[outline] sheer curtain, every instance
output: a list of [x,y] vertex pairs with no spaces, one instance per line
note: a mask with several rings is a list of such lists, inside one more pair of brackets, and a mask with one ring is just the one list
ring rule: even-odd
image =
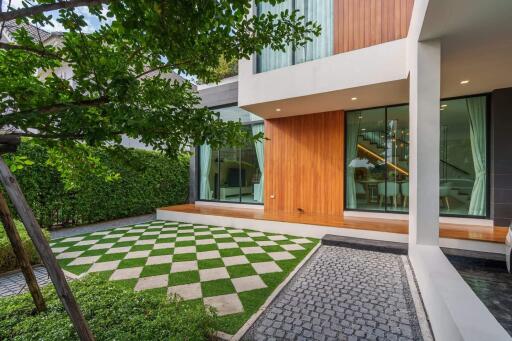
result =
[[346,170],[347,174],[346,179],[346,207],[350,209],[356,209],[357,207],[356,187],[355,178],[355,163],[351,162],[357,158],[357,146],[359,123],[359,119],[360,113],[353,112],[355,113],[349,113],[347,117],[346,142],[347,146],[346,147],[346,159],[347,163]]
[[[287,47],[285,52],[279,51],[274,51],[269,47],[264,48],[261,53],[258,57],[258,72],[264,72],[276,69],[287,66],[292,65],[293,61],[293,50],[291,46]],[[283,11],[287,10],[291,12],[293,8],[293,0],[287,0],[274,6],[268,3],[258,3],[258,13],[279,13]]]
[[485,115],[486,111],[486,97],[472,97],[466,99],[467,106],[469,114],[470,128],[470,138],[475,174],[475,179],[472,191],[468,214],[471,215],[484,216],[486,212],[486,119]]
[[295,6],[305,18],[305,21],[313,21],[317,23],[321,26],[321,34],[317,37],[312,37],[313,39],[304,46],[297,49],[295,53],[295,63],[300,63],[317,59],[329,56],[333,54],[333,24],[334,18],[333,5],[333,1],[303,0],[296,0]]
[[[254,200],[261,203],[263,202],[264,175],[264,144],[263,140],[255,141],[255,149],[259,167],[260,173],[260,179],[259,184],[255,185],[254,192]],[[252,125],[252,132],[253,136],[259,133],[264,133],[264,124],[262,123]]]
[[209,181],[210,172],[211,164],[211,158],[212,150],[209,144],[205,144],[200,147],[200,199],[207,200],[211,200],[211,189]]

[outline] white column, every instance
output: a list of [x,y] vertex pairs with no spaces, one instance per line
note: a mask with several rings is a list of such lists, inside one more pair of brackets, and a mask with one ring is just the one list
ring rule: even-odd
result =
[[418,42],[413,49],[410,62],[410,135],[410,176],[409,243],[409,247],[416,245],[439,245],[439,201],[440,117],[440,61],[441,45],[439,40]]

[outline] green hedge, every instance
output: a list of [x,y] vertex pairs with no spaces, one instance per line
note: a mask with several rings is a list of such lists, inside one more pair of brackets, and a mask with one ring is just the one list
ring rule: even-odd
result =
[[[11,245],[3,227],[0,227],[0,273],[14,270],[18,268],[16,258],[12,250]],[[16,220],[16,226],[22,240],[22,244],[28,255],[32,264],[36,264],[40,262],[39,257],[22,223]],[[43,231],[48,240],[49,235],[48,231]]]
[[78,182],[79,190],[67,191],[57,169],[47,164],[48,154],[46,148],[30,141],[24,141],[18,150],[17,155],[26,157],[35,163],[14,172],[41,226],[48,227],[57,225],[68,226],[85,224],[154,212],[157,207],[185,202],[188,194],[189,172],[189,156],[185,155],[172,159],[156,152],[130,149],[122,153],[114,153],[101,149],[94,149],[94,155],[100,158],[107,167],[120,174],[121,179],[109,182],[104,178],[93,173],[80,175]]
[[[109,282],[97,274],[70,283],[72,290],[97,341],[108,340],[121,340],[125,341],[146,340],[207,340],[216,328],[216,317],[210,310],[206,310],[203,305],[191,305],[183,301],[167,299],[159,295],[155,295],[151,291],[135,292],[115,282]],[[43,292],[48,307],[47,312],[33,315],[33,303],[29,294],[26,294],[0,299],[0,340],[74,340],[78,339],[66,314],[51,285],[44,287]]]

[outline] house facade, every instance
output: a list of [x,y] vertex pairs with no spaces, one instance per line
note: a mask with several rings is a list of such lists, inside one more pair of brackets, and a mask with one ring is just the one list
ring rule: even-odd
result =
[[191,167],[191,196],[195,208],[173,208],[158,210],[157,217],[207,224],[224,224],[244,228],[256,226],[262,230],[317,236],[328,234],[408,243],[408,255],[435,338],[441,340],[509,340],[508,335],[446,258],[447,249],[478,251],[499,256],[504,253],[504,227],[512,222],[512,158],[510,136],[512,129],[512,47],[511,1],[498,0],[328,0],[324,1],[288,0],[276,6],[254,6],[253,13],[299,9],[306,19],[318,21],[324,30],[306,46],[277,52],[267,49],[239,63],[239,74],[218,84],[198,86],[204,105],[218,111],[221,119],[238,120],[252,133],[264,132],[266,140],[237,148],[212,149],[206,145],[197,147],[195,160]]
[[508,226],[512,217],[512,191],[509,190],[512,156],[508,153],[507,130],[511,124],[512,73],[511,44],[505,33],[511,30],[502,14],[511,8],[502,0],[484,4],[474,0],[462,10],[457,7],[461,1],[401,1],[387,0],[365,1],[335,0],[317,2],[288,0],[277,6],[261,5],[254,8],[255,12],[277,12],[297,9],[309,20],[316,20],[322,27],[322,34],[304,47],[277,52],[267,49],[257,56],[239,62],[239,75],[216,85],[198,87],[204,104],[218,111],[221,119],[240,120],[254,134],[264,130],[266,140],[237,149],[227,148],[212,150],[206,145],[198,148],[194,180],[196,200],[261,205],[266,212],[306,213],[314,215],[369,216],[402,219],[421,206],[412,195],[429,193],[439,199],[427,201],[432,213],[445,221],[460,221],[483,225]]

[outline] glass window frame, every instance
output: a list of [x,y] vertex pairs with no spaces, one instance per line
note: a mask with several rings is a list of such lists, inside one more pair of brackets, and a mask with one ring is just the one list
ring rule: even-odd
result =
[[[208,199],[210,200],[200,198],[200,181],[201,177],[200,160],[200,154],[199,150],[200,146],[196,146],[195,149],[196,189],[195,191],[196,195],[196,201],[207,202],[222,203],[238,205],[264,205],[264,202],[260,203],[256,202],[242,202],[242,188],[240,185],[239,194],[239,201],[232,201],[216,199]],[[214,111],[220,109],[231,107],[238,107],[238,102],[221,105],[208,108]],[[238,172],[239,176],[239,182],[241,185],[241,171],[242,163],[241,152],[241,148],[237,148],[239,164]],[[244,126],[251,126],[257,124],[264,124],[264,119],[254,121],[246,122],[240,122]],[[215,151],[218,160],[220,158],[220,149]],[[217,169],[219,176],[220,174],[220,162],[217,162]],[[220,181],[220,175],[219,177],[218,181]],[[220,188],[220,183],[218,187]]]
[[[255,62],[253,66],[253,72],[256,74],[262,73],[269,72],[281,69],[285,67],[288,67],[301,64],[335,55],[334,48],[334,31],[331,37],[330,37],[333,42],[333,49],[332,53],[328,56],[317,58],[310,60],[306,60],[302,62],[297,62],[296,53],[298,50],[295,45],[291,46],[291,64],[286,66],[270,70],[264,71],[261,70],[261,53],[254,53],[254,58]],[[297,10],[296,0],[292,0],[292,12]],[[256,15],[260,15],[259,14],[260,9],[258,3],[254,10]],[[332,17],[333,25],[335,20],[335,16],[334,7],[333,8]],[[333,5],[335,0],[328,0],[333,2]]]
[[[440,98],[440,102],[445,101],[470,98],[475,97],[486,97],[486,113],[485,117],[486,123],[486,191],[486,215],[482,216],[478,216],[458,214],[448,214],[440,212],[440,216],[445,217],[479,219],[490,219],[491,201],[491,185],[490,181],[491,169],[491,135],[492,131],[491,112],[491,93],[482,93],[470,95],[444,98]],[[387,109],[406,105],[410,107],[410,103],[401,103],[392,105],[363,108],[347,111],[345,112],[344,123],[344,178],[347,173],[346,145],[347,127],[347,114],[353,112],[364,110],[380,109],[385,108],[385,121],[387,122]],[[346,179],[344,179],[343,197],[344,201],[344,211],[367,212],[372,213],[409,214],[409,211],[404,212],[387,210],[387,204],[385,204],[384,210],[377,210],[355,209],[347,207],[347,202]],[[387,172],[386,174],[386,183],[387,181]],[[387,131],[387,123],[386,125],[386,133]]]

